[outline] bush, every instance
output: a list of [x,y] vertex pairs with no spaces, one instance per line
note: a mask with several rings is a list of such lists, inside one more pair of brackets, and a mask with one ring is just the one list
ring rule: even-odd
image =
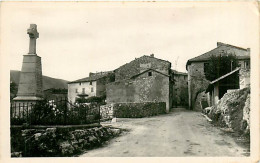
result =
[[88,99],[82,98],[78,98],[76,99],[76,103],[96,103],[104,105],[105,103],[104,102],[106,98],[105,94],[104,96],[96,97],[98,96],[93,96],[86,98]]
[[11,124],[14,125],[20,125],[24,123],[26,123],[32,125],[76,125],[93,123],[98,122],[100,117],[99,114],[99,105],[95,103],[92,103],[88,105],[83,104],[75,105],[77,106],[68,105],[67,101],[63,100],[64,101],[55,101],[57,102],[52,101],[42,100],[43,101],[39,101],[31,106],[29,107],[31,108],[28,115],[26,115],[19,117],[15,117],[11,118]]
[[30,118],[30,123],[34,125],[35,124],[52,124],[54,119],[56,118],[55,113],[52,109],[54,108],[50,106],[47,100],[43,100],[38,102],[33,106],[33,107],[31,111]]

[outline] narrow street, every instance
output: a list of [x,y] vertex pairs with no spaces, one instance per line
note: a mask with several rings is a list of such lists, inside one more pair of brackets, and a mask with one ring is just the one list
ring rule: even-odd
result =
[[169,114],[146,118],[135,119],[131,118],[121,118],[116,120],[119,122],[106,124],[102,124],[129,130],[118,137],[113,139],[103,146],[92,150],[87,151],[80,157],[117,157],[134,157],[132,156],[146,157],[153,156],[158,157],[162,156],[171,157],[200,156],[245,156],[248,150],[244,147],[238,145],[231,136],[227,134],[223,131],[209,123],[199,112],[188,111],[184,109],[176,109]]

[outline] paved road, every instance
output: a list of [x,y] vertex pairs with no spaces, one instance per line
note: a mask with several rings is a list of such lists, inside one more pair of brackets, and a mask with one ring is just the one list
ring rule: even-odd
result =
[[[199,112],[187,111],[183,109],[176,109],[175,111],[168,114],[154,117],[137,119],[118,119],[119,122],[113,123],[112,126],[126,129],[129,129],[129,132],[124,132],[122,136],[112,139],[104,146],[93,150],[87,151],[80,157],[103,157],[101,156],[110,157],[116,156],[125,157],[130,157],[137,156],[141,157],[158,156],[156,157],[165,156],[171,157],[174,156],[184,157],[182,156],[245,156],[247,149],[237,144],[232,137],[226,134],[218,128],[211,125]],[[111,124],[103,124],[106,125],[111,125]]]

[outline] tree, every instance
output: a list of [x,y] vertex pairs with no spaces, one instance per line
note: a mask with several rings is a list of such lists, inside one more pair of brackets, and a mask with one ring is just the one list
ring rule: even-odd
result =
[[221,55],[217,56],[211,56],[210,61],[204,65],[204,70],[205,76],[207,80],[212,81],[219,78],[220,77],[234,70],[238,67],[238,62],[236,56],[231,54],[223,53]]
[[79,103],[95,103],[104,104],[105,98],[106,100],[106,95],[104,95],[99,97],[95,96],[92,96],[85,99],[84,97],[78,98],[76,98],[76,102]]

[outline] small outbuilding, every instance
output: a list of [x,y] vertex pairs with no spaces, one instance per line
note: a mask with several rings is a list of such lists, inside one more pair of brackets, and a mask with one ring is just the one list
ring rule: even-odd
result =
[[207,89],[206,88],[206,93],[208,93],[209,91],[210,97],[210,104],[213,105],[217,104],[217,103],[224,95],[226,93],[230,90],[239,89],[239,72],[240,68],[236,68],[236,69],[226,74],[211,82],[210,83]]

